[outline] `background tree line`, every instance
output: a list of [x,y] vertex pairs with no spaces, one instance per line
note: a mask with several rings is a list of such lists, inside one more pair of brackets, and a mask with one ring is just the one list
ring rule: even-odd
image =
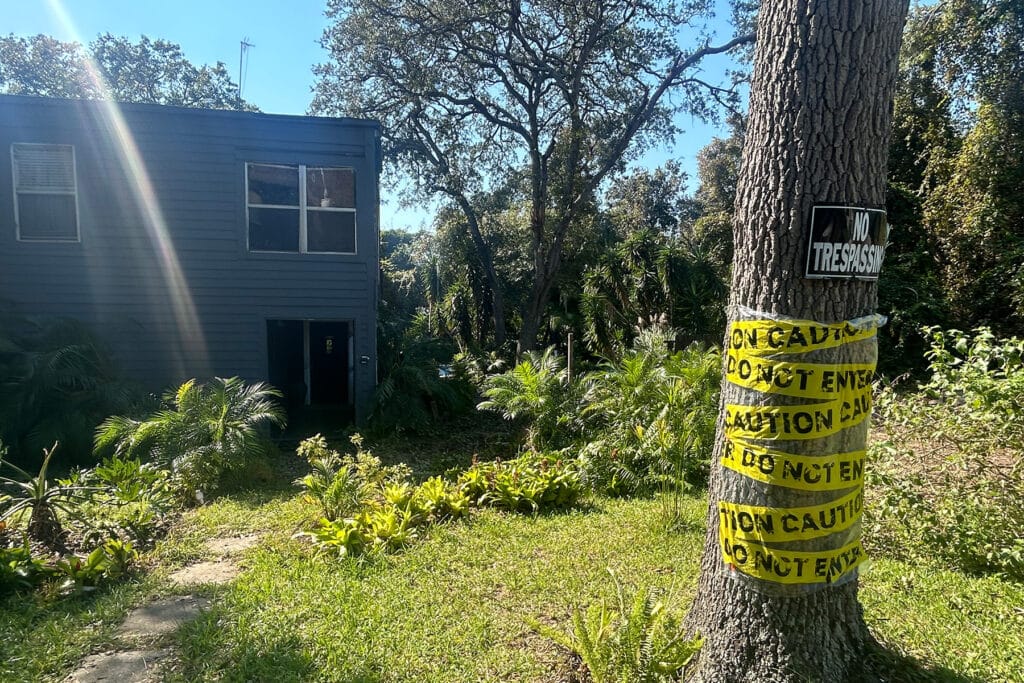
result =
[[[1024,332],[1024,102],[1024,10],[1013,0],[945,0],[911,10],[900,60],[887,204],[892,233],[880,284],[880,310],[891,317],[881,349],[883,370],[893,375],[922,368],[926,340],[920,330],[925,324],[966,329],[986,325],[1007,336]],[[631,154],[623,154],[619,170],[594,189],[567,226],[549,298],[532,342],[536,345],[563,344],[569,331],[585,343],[585,352],[608,358],[628,347],[639,328],[660,320],[678,330],[677,342],[717,344],[724,330],[724,305],[731,258],[733,201],[744,132],[744,118],[734,111],[727,116],[729,135],[714,140],[699,152],[696,191],[688,193],[685,175],[674,162],[657,169],[623,169]],[[447,339],[460,351],[489,352],[503,347],[494,325],[494,288],[498,288],[510,336],[518,336],[522,349],[530,346],[522,335],[537,281],[529,168],[466,197],[471,214],[455,199],[441,209],[430,233],[385,233],[382,250],[384,324],[391,334],[408,330]],[[490,249],[490,264],[479,257],[474,229]],[[419,312],[426,318],[410,327]]]

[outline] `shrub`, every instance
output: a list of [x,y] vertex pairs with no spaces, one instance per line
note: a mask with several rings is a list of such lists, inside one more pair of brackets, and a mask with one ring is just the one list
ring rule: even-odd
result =
[[453,360],[454,347],[445,340],[425,336],[402,339],[398,345],[385,344],[381,351],[381,363],[384,373],[374,395],[374,405],[369,424],[373,430],[386,433],[419,432],[434,426],[441,418],[458,414],[471,408],[476,394],[475,389],[462,363]]
[[593,487],[611,494],[635,493],[659,487],[679,490],[706,480],[714,439],[721,366],[719,352],[691,346],[682,351],[670,352],[667,344],[675,334],[664,328],[651,328],[639,334],[633,348],[625,352],[619,360],[607,362],[586,377],[582,412],[590,440],[580,448],[587,480]]
[[24,470],[3,460],[6,451],[0,445],[0,470],[5,466],[14,471],[18,478],[0,475],[0,491],[7,490],[8,494],[0,494],[0,522],[7,524],[20,519],[24,512],[28,514],[27,536],[54,551],[64,551],[67,535],[58,513],[63,513],[68,516],[77,516],[76,503],[81,500],[85,487],[65,484],[48,478],[48,469],[52,458],[58,447],[56,443],[46,451],[38,475],[33,476]]
[[0,438],[10,447],[12,460],[28,470],[38,469],[40,453],[56,441],[62,443],[62,457],[67,461],[80,464],[92,462],[92,433],[97,423],[111,413],[126,411],[140,399],[139,394],[117,376],[113,363],[100,341],[81,323],[66,319],[32,319],[16,314],[0,305]]
[[124,416],[111,416],[96,429],[95,453],[102,454],[112,450],[119,455],[150,460],[171,471],[171,483],[182,499],[214,489],[224,471],[241,469],[249,458],[267,456],[275,448],[262,430],[267,425],[285,426],[284,411],[274,399],[282,397],[280,392],[266,383],[246,384],[236,376],[228,379],[215,378],[205,385],[191,379],[164,396],[165,408],[140,421]]
[[1024,432],[1024,368],[1021,359],[1023,345],[1020,339],[999,339],[983,327],[973,334],[929,328],[925,331],[932,344],[927,354],[931,377],[916,393],[898,394],[891,387],[881,392],[876,403],[880,426],[889,439],[873,447],[868,492],[877,499],[865,507],[866,535],[879,552],[906,558],[938,560],[967,571],[993,571],[1024,579],[1024,543],[1018,531],[1024,524],[1024,465],[1020,456]]
[[472,501],[481,506],[491,506],[512,512],[533,513],[551,509],[562,509],[575,506],[586,489],[576,460],[558,453],[527,453],[514,460],[475,464],[459,477],[458,483],[463,493]]
[[0,597],[19,591],[32,589],[39,583],[52,575],[53,571],[42,559],[32,557],[31,550],[26,540],[20,544],[8,545],[0,534]]
[[541,352],[529,352],[521,362],[506,372],[488,377],[484,382],[483,393],[486,400],[478,404],[478,409],[499,412],[507,420],[521,419],[527,423],[527,444],[532,449],[556,449],[569,445],[578,432],[577,416],[579,395],[578,386],[568,380],[564,359],[551,346]]
[[316,504],[323,514],[313,529],[300,535],[310,537],[322,552],[343,557],[394,552],[417,540],[422,529],[464,517],[472,505],[495,507],[513,512],[530,513],[574,506],[585,489],[575,460],[556,454],[527,454],[511,461],[475,464],[453,483],[439,477],[432,477],[417,486],[409,482],[409,469],[403,465],[384,467],[378,459],[362,449],[359,434],[352,437],[358,451],[355,456],[342,456],[329,448],[322,436],[318,435],[302,442],[298,450],[310,461],[315,471],[295,482],[305,490],[307,500]]
[[132,543],[140,547],[147,547],[162,533],[170,513],[177,507],[177,499],[170,482],[170,473],[151,464],[144,464],[135,458],[123,458],[115,455],[107,458],[95,468],[74,472],[61,482],[67,485],[85,487],[86,492],[78,506],[77,525],[72,528],[81,545],[95,546],[110,538]]
[[306,460],[312,469],[311,473],[296,480],[295,484],[303,488],[306,499],[319,505],[321,516],[333,521],[355,513],[362,507],[378,500],[384,487],[394,484],[402,484],[411,472],[406,465],[383,466],[379,458],[362,448],[363,440],[360,434],[353,435],[350,440],[356,448],[356,454],[343,456],[337,451],[330,449],[325,438],[318,434],[302,441],[297,448],[298,455]]

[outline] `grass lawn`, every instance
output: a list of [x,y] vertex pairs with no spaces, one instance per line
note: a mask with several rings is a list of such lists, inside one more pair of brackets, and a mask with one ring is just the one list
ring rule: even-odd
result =
[[[565,681],[572,667],[568,655],[529,628],[527,618],[566,627],[573,606],[612,597],[615,589],[605,567],[615,568],[627,586],[644,584],[670,591],[673,608],[682,616],[696,584],[706,502],[702,494],[684,499],[682,530],[664,531],[661,501],[594,499],[583,510],[534,518],[484,511],[468,520],[432,529],[423,540],[398,555],[361,563],[314,556],[310,545],[291,535],[310,521],[311,511],[292,490],[272,485],[265,490],[224,498],[188,514],[145,560],[147,569],[133,580],[88,596],[56,601],[41,595],[9,599],[0,608],[0,681],[60,680],[83,655],[111,646],[116,625],[131,607],[173,590],[166,577],[171,570],[204,558],[204,539],[260,531],[264,540],[242,557],[243,574],[227,587],[203,589],[213,600],[212,609],[177,632],[177,661],[163,673],[169,681],[327,681],[366,682]],[[867,619],[877,637],[893,648],[887,664],[899,668],[888,680],[1024,681],[1024,586],[991,577],[970,577],[951,571],[878,559],[864,573],[861,593]]]

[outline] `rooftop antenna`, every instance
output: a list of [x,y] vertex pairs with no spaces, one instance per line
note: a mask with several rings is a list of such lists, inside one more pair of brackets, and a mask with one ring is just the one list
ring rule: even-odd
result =
[[256,46],[248,42],[248,37],[244,37],[240,42],[239,70],[238,81],[238,105],[241,109],[242,101],[242,94],[244,78],[243,64],[245,61],[245,57],[247,57],[248,49]]

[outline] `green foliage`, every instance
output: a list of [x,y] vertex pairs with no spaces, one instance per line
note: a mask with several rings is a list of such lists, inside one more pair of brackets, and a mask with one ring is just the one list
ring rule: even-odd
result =
[[947,326],[949,319],[949,306],[942,284],[940,272],[935,263],[939,253],[939,245],[925,225],[921,198],[906,185],[890,183],[887,189],[886,206],[890,229],[885,261],[878,283],[879,309],[888,316],[888,323],[879,330],[879,350],[878,369],[881,374],[894,377],[910,372],[916,376],[926,369],[926,354],[930,341],[920,333],[923,326]]
[[144,35],[134,44],[126,38],[103,33],[85,49],[78,43],[62,42],[48,36],[19,37],[12,34],[0,39],[0,91],[9,94],[67,98],[110,99],[122,102],[138,102],[210,109],[236,109],[255,110],[254,106],[239,99],[238,87],[231,79],[225,63],[196,66],[186,60],[179,45],[160,39],[152,40]]
[[[973,326],[988,325],[1005,334],[1020,334],[1024,320],[1023,242],[1019,226],[1024,216],[1021,187],[1024,176],[1024,86],[1019,76],[1024,57],[1024,23],[1016,0],[943,0],[914,8],[907,22],[895,102],[890,181],[916,194],[921,204],[920,226],[893,221],[897,240],[906,228],[931,242],[916,270],[909,269],[895,278],[901,291],[891,298],[895,311],[904,313],[900,297],[907,296],[912,304],[929,302],[932,280],[940,285],[950,320],[917,318],[918,324]],[[885,269],[881,287],[885,299]],[[914,257],[898,259],[909,265]]]
[[443,339],[408,336],[381,351],[381,364],[385,372],[375,392],[373,412],[370,418],[370,427],[375,431],[391,433],[423,431],[435,425],[441,418],[457,414],[470,408],[476,393],[461,364],[452,362],[453,350],[451,344]]
[[634,345],[617,360],[607,362],[586,377],[582,412],[586,422],[587,443],[582,445],[581,455],[588,482],[597,489],[614,494],[637,492],[659,487],[679,490],[706,480],[714,438],[721,364],[717,350],[706,351],[696,346],[674,352],[667,350],[672,332],[656,327],[641,332]]
[[316,526],[304,535],[310,537],[322,552],[343,557],[394,552],[416,540],[422,527],[459,518],[468,511],[469,500],[457,487],[437,477],[429,479],[419,486],[414,486],[407,480],[411,472],[406,465],[383,466],[379,459],[363,449],[363,438],[357,434],[351,438],[357,454],[343,456],[328,447],[326,440],[320,434],[305,440],[298,446],[298,453],[310,463],[312,473],[294,482],[303,488],[307,501],[317,503],[322,515]]
[[988,458],[958,452],[926,472],[907,471],[907,463],[920,459],[923,454],[891,440],[871,448],[873,465],[866,478],[871,496],[865,508],[865,534],[872,552],[906,561],[912,560],[933,566],[937,564],[975,573],[996,572],[1019,581],[1024,580],[1024,543],[1019,530],[1024,527],[1024,510],[1020,503],[1024,496],[1024,471],[1019,460],[1015,465],[994,466]]
[[46,565],[45,561],[39,558],[33,558],[27,540],[19,545],[7,545],[4,541],[2,529],[0,527],[0,599],[11,593],[32,589],[42,581],[52,575],[52,569]]
[[11,459],[30,470],[38,467],[40,453],[56,441],[62,443],[62,456],[70,463],[92,462],[91,436],[96,424],[111,413],[129,409],[133,402],[133,393],[117,377],[107,353],[94,335],[82,324],[66,319],[31,319],[17,314],[0,306],[0,438],[11,448]]
[[581,658],[594,683],[651,683],[673,681],[702,645],[700,639],[686,640],[683,631],[668,614],[665,602],[654,599],[647,588],[638,589],[632,599],[628,599],[616,573],[609,568],[616,590],[616,603],[610,606],[603,601],[584,610],[578,607],[573,611],[571,631],[563,632],[534,621],[530,624],[535,630]]
[[383,466],[379,458],[362,448],[363,440],[359,434],[352,435],[351,441],[356,448],[356,454],[342,456],[338,451],[330,449],[325,438],[318,434],[302,441],[297,448],[298,455],[306,460],[312,469],[311,473],[296,480],[295,484],[303,488],[306,499],[319,507],[321,516],[333,521],[352,515],[362,507],[375,501],[387,487],[403,484],[409,475],[409,468],[403,465]]
[[215,378],[205,385],[192,379],[164,396],[164,408],[140,421],[126,416],[111,416],[96,429],[95,450],[97,454],[113,451],[119,455],[147,459],[171,471],[171,484],[182,498],[189,498],[195,493],[215,489],[224,471],[241,469],[249,458],[265,457],[275,449],[263,430],[268,425],[283,427],[286,421],[283,409],[274,399],[281,397],[281,393],[266,383],[245,384],[239,377]]
[[[1024,526],[1024,464],[1021,445],[1024,434],[1024,342],[1017,338],[1001,339],[984,327],[971,334],[930,328],[924,331],[932,343],[928,355],[931,378],[916,394],[899,395],[889,389],[876,402],[882,425],[888,432],[888,441],[873,448],[873,466],[869,473],[879,501],[865,506],[867,538],[874,538],[884,553],[927,561],[943,560],[966,571],[996,571],[1018,579],[1024,578],[1024,547],[1018,530]],[[922,440],[928,453],[914,455],[919,448]]]
[[560,453],[535,453],[531,452],[512,460],[475,464],[459,477],[458,483],[465,496],[478,505],[486,505],[512,512],[527,513],[536,513],[544,510],[569,508],[575,505],[584,493],[585,487],[580,470],[574,459],[566,457]]
[[96,548],[85,557],[71,556],[62,558],[55,563],[55,572],[66,577],[60,588],[66,593],[80,593],[94,591],[104,579],[115,580],[123,576],[138,557],[137,551],[127,542],[111,539]]
[[581,304],[586,340],[594,352],[609,358],[616,357],[628,348],[646,325],[657,323],[677,328],[677,343],[684,344],[693,341],[717,344],[725,331],[724,305],[727,288],[711,253],[695,237],[674,238],[645,225],[632,228],[623,240],[617,243],[602,256],[599,262],[585,271]]
[[62,483],[71,486],[85,486],[87,493],[77,504],[78,514],[71,530],[81,545],[96,546],[109,538],[132,543],[140,547],[149,547],[163,531],[169,515],[177,509],[179,501],[170,482],[170,473],[151,464],[143,464],[136,458],[123,458],[115,455],[107,458],[98,466],[89,470],[74,472]]
[[86,491],[85,487],[64,484],[48,477],[48,470],[52,457],[58,449],[57,442],[46,451],[39,471],[34,477],[23,469],[3,460],[6,451],[0,446],[0,471],[5,466],[14,472],[17,478],[0,475],[0,491],[7,491],[0,500],[0,521],[8,523],[14,520],[20,520],[23,513],[28,513],[27,532],[29,537],[54,550],[63,550],[66,539],[66,533],[58,513],[73,517],[79,515],[76,505]]
[[508,420],[522,419],[528,426],[527,444],[533,449],[547,449],[563,447],[569,444],[577,429],[573,422],[577,409],[578,387],[568,380],[564,359],[552,346],[540,352],[528,352],[516,366],[504,373],[488,377],[483,384],[483,394],[486,400],[478,404],[479,409],[499,412]]

